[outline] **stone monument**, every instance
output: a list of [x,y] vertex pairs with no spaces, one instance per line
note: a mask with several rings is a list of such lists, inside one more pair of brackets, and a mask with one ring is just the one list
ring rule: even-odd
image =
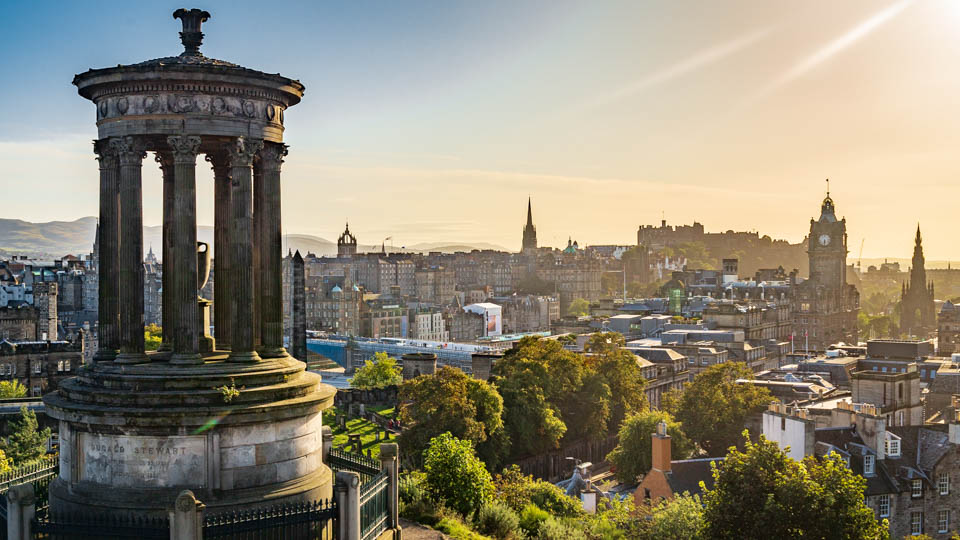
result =
[[[94,145],[100,168],[99,348],[92,363],[44,399],[48,415],[60,421],[60,474],[50,487],[51,510],[165,515],[183,489],[193,490],[212,512],[332,497],[332,474],[322,462],[321,411],[331,406],[335,391],[282,348],[280,170],[288,149],[282,140],[285,109],[300,102],[305,87],[300,82],[201,55],[201,24],[211,17],[206,11],[179,9],[172,15],[183,22],[181,55],[84,72],[73,79],[80,95],[94,102],[99,136]],[[163,351],[144,351],[141,168],[147,152],[154,152],[163,174]],[[207,276],[198,274],[195,167],[201,153],[214,170],[216,283],[215,341],[209,337],[198,286]]]

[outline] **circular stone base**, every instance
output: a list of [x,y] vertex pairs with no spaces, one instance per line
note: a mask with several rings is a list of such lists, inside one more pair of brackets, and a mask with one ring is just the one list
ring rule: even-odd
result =
[[175,365],[159,362],[131,365],[100,363],[82,367],[75,378],[63,382],[56,392],[43,396],[48,415],[60,421],[60,475],[50,487],[51,511],[92,511],[119,515],[138,514],[165,515],[181,491],[188,488],[206,505],[208,513],[299,501],[326,499],[332,497],[332,475],[322,461],[321,416],[324,409],[332,406],[335,389],[321,382],[319,375],[306,372],[304,364],[287,356],[243,364],[227,362],[227,352],[217,351],[206,355],[201,365]]

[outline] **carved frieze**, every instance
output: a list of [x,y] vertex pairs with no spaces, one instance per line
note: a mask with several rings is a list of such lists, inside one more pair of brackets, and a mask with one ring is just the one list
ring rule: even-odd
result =
[[271,100],[263,99],[249,99],[244,97],[173,92],[143,95],[136,95],[102,98],[97,104],[97,119],[102,120],[120,117],[134,117],[140,115],[167,114],[204,114],[219,117],[231,117],[282,125],[283,119],[284,107]]

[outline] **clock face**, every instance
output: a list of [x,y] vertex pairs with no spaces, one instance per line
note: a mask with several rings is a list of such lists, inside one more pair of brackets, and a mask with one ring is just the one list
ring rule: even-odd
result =
[[819,238],[819,244],[823,246],[825,246],[829,245],[831,240],[830,236],[826,234],[822,234]]

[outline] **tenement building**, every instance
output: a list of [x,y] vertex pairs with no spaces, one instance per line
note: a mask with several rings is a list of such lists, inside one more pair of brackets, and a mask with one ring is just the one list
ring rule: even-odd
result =
[[809,278],[793,287],[792,294],[793,333],[796,344],[800,347],[808,346],[812,350],[823,350],[828,346],[842,341],[856,345],[858,337],[857,318],[859,310],[859,294],[855,286],[848,284],[846,258],[848,251],[845,218],[837,219],[834,203],[828,192],[822,203],[820,219],[810,221],[810,232],[807,240],[810,274]]
[[[182,21],[182,54],[137,63],[87,71],[73,78],[80,95],[92,102],[99,135],[93,147],[99,161],[99,341],[94,361],[44,397],[47,415],[59,421],[60,472],[49,488],[50,512],[98,512],[117,516],[166,517],[182,491],[191,490],[213,512],[332,497],[332,472],[322,461],[321,412],[332,405],[335,390],[288,355],[282,344],[280,171],[288,150],[283,141],[285,111],[300,102],[305,86],[295,80],[203,56],[201,24],[211,17],[206,11],[179,9],[173,15]],[[163,274],[161,319],[165,333],[161,351],[147,353],[144,348],[143,197],[142,168],[149,151],[162,172]],[[210,257],[197,243],[197,160],[202,154],[213,169],[214,241],[217,255],[216,301],[223,301],[215,308],[215,340],[208,333],[208,301],[198,298],[198,290],[206,283]]]

